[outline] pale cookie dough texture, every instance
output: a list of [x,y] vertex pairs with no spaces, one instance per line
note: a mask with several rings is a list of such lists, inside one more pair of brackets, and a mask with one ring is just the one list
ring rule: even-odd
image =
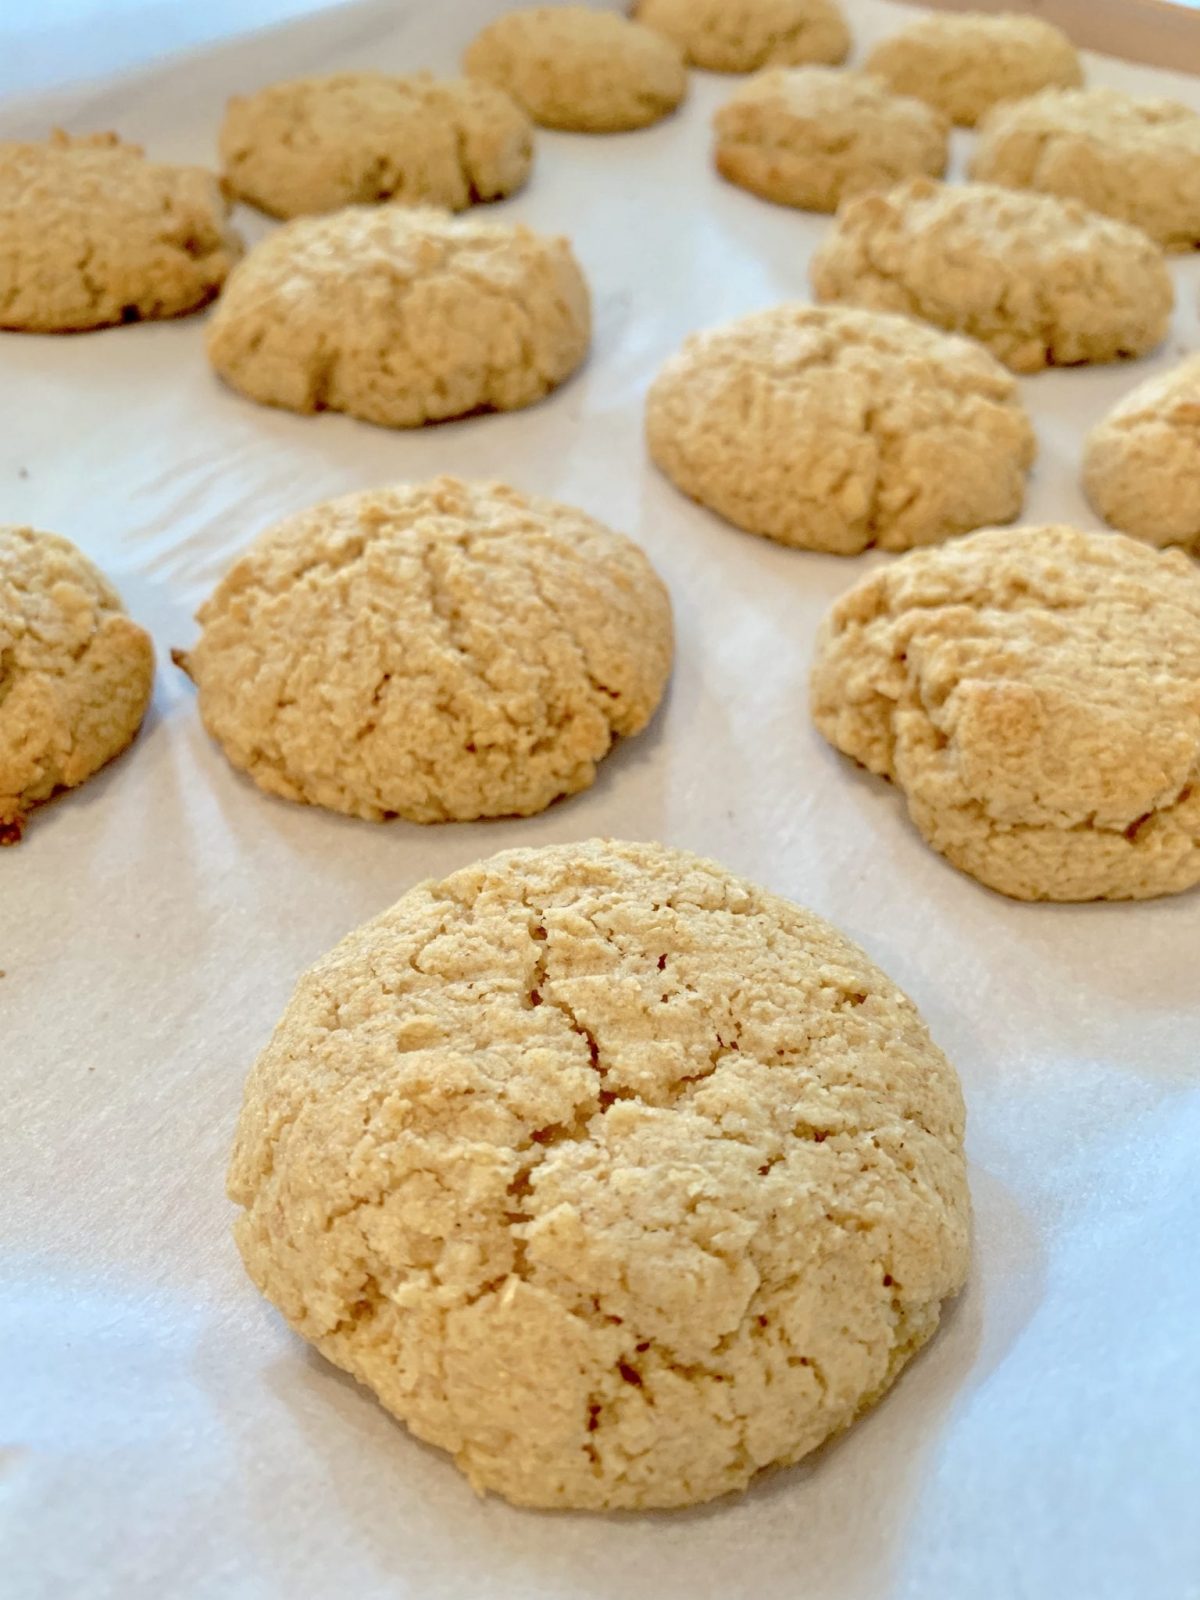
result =
[[572,6],[529,8],[505,13],[483,30],[470,45],[463,60],[468,75],[505,89],[538,124],[555,129],[598,133],[637,129],[658,121],[674,111],[687,94],[687,74],[681,50],[662,35],[612,13]]
[[151,694],[154,671],[153,649],[148,634],[127,616],[112,585],[75,546],[62,537],[21,527],[0,526],[0,845],[18,842],[27,813],[62,789],[79,786],[129,745],[141,725]]
[[854,945],[822,920],[707,861],[657,845],[596,842],[505,853],[414,889],[306,973],[247,1084],[229,1175],[237,1241],[251,1278],[301,1335],[362,1382],[421,1439],[447,1450],[474,1484],[524,1506],[593,1509],[683,1507],[743,1488],[758,1470],[799,1460],[873,1404],[937,1327],[942,1302],[962,1287],[968,1263],[969,1211],[960,1084],[909,999]]
[[1035,439],[1011,375],[981,347],[903,318],[837,308],[784,305],[690,337],[655,379],[647,403],[647,436],[652,457],[682,491],[738,526],[794,546],[851,556],[872,545],[898,551],[1015,517],[1022,507],[1026,474],[1035,456]]
[[1086,443],[1083,467],[1084,487],[1094,509],[1109,525],[1156,545],[1181,545],[1200,557],[1200,355],[1194,355],[1171,370],[1136,387],[1091,431]]
[[396,815],[421,823],[534,813],[588,785],[617,737],[640,733],[661,701],[673,658],[671,607],[665,588],[639,547],[578,511],[504,487],[439,479],[427,484],[355,494],[317,506],[270,529],[238,560],[197,615],[203,634],[191,652],[176,658],[197,684],[201,717],[232,763],[270,794],[377,821]]
[[1200,115],[1177,102],[1159,99],[1139,99],[1107,87],[1064,91],[1049,91],[1017,104],[998,107],[984,121],[970,168],[974,177],[1018,188],[1029,188],[1079,200],[1089,208],[1138,226],[1167,250],[1190,250],[1200,246]]
[[811,63],[837,65],[847,57],[852,37],[840,7],[832,0],[640,0],[633,10],[638,20],[675,41],[683,49],[690,64],[706,70],[731,73],[753,72],[771,66],[797,66]]
[[947,115],[954,123],[973,127],[993,105],[1021,99],[1049,87],[1074,87],[1084,82],[1080,60],[1068,37],[1049,22],[1028,15],[966,13],[925,16],[878,44],[867,57],[866,70],[885,80],[897,92],[921,98]]
[[534,156],[531,121],[502,90],[466,79],[439,81],[424,73],[408,77],[357,71],[278,83],[230,102],[220,134],[220,153],[229,185],[240,198],[277,217],[326,212],[351,204],[393,201],[461,211],[473,203],[506,197],[524,185]]
[[948,123],[940,114],[914,98],[895,95],[867,75],[823,67],[772,70],[754,77],[741,86],[715,116],[715,165],[725,178],[775,203],[821,212],[835,211],[843,199],[922,173],[936,178],[944,172],[947,160]]
[[845,203],[811,260],[810,277],[817,298],[910,315],[978,340],[1016,372],[1030,374],[1052,365],[1098,363],[1139,356],[1155,347],[1166,333],[1175,295],[1162,251],[1140,230],[1086,210],[1076,202],[984,184],[947,185],[916,177],[887,192],[863,195]]
[[590,339],[590,296],[568,241],[536,234],[524,227],[462,220],[428,209],[387,206],[357,208],[288,222],[252,250],[236,271],[206,331],[207,350],[214,368],[232,387],[261,403],[307,413],[333,409],[385,426],[411,427],[486,410],[514,410],[533,404],[566,379],[584,360]]
[[228,205],[215,176],[201,169],[147,161],[139,147],[122,143],[112,132],[73,139],[57,131],[46,143],[0,143],[0,328],[44,333],[81,331],[141,320],[168,318],[198,310],[217,294],[242,250],[240,242],[227,226]]
[[811,703],[817,726],[832,744],[903,790],[912,820],[927,842],[963,871],[999,892],[1024,900],[1072,901],[1138,899],[1180,892],[1200,882],[1200,571],[1181,552],[1162,552],[1118,534],[1084,533],[1062,526],[981,532],[937,550],[914,553],[872,574],[839,599],[819,631]]

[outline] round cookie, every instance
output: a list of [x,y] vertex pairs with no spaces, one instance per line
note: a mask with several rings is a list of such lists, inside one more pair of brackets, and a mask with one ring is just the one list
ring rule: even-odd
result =
[[1083,69],[1071,41],[1060,29],[1039,18],[1018,14],[959,13],[925,15],[875,46],[868,56],[865,70],[885,80],[895,92],[921,98],[958,124],[973,127],[990,108],[1001,102],[1018,100],[1049,87],[1071,87],[1083,83]]
[[1200,246],[1200,115],[1175,101],[1139,99],[1110,88],[1048,91],[1015,104],[998,107],[985,118],[970,166],[973,177],[1017,188],[1027,188],[1076,199],[1092,209],[1138,226],[1167,250],[1189,250]]
[[486,410],[513,410],[534,404],[567,378],[584,361],[590,338],[590,298],[585,280],[566,239],[541,236],[522,226],[456,220],[436,210],[390,206],[352,209],[286,223],[251,251],[235,272],[205,332],[208,355],[217,372],[234,388],[261,403],[307,413],[329,409],[389,427],[412,427]]
[[1193,355],[1172,369],[1134,388],[1089,434],[1084,451],[1083,482],[1090,503],[1106,522],[1126,533],[1156,545],[1181,545],[1200,556],[1200,355]]
[[656,845],[596,841],[505,853],[409,891],[394,907],[349,936],[303,977],[247,1084],[229,1175],[237,1242],[250,1277],[303,1337],[369,1388],[418,1437],[450,1452],[474,1485],[520,1505],[599,1510],[686,1506],[743,1488],[758,1470],[799,1460],[873,1404],[937,1327],[942,1302],[961,1288],[968,1264],[969,1202],[962,1149],[964,1111],[958,1081],[912,1004],[858,948],[819,918],[702,859]]
[[812,63],[838,65],[848,56],[852,36],[836,0],[639,0],[634,9],[637,20],[677,42],[692,65],[712,71],[732,73],[753,72],[769,66],[796,66]]
[[777,69],[755,76],[739,88],[715,116],[715,165],[725,178],[773,202],[821,212],[835,211],[843,199],[922,173],[936,177],[945,172],[948,150],[948,125],[942,116],[919,100],[895,95],[866,74],[820,67]]
[[233,763],[270,794],[377,821],[397,815],[418,823],[530,814],[588,786],[617,737],[637,734],[647,725],[664,692],[673,656],[671,610],[665,588],[639,547],[578,511],[498,485],[472,485],[445,478],[425,484],[349,495],[289,518],[260,537],[235,564],[197,615],[203,631],[194,649],[176,658],[196,683],[202,721]]
[[936,550],[916,552],[872,573],[838,600],[819,631],[811,704],[818,729],[839,749],[901,787],[917,830],[957,867],[997,891],[1022,900],[1138,899],[1180,892],[1200,882],[1200,572],[1181,552],[1162,552],[1119,535],[1045,527],[981,532]]
[[242,249],[239,239],[226,225],[228,206],[216,178],[202,169],[146,161],[139,146],[124,144],[111,132],[76,139],[56,131],[46,143],[0,143],[0,328],[17,331],[56,332],[82,331],[145,319],[169,318],[197,310],[216,296]]
[[1017,373],[1035,373],[1047,366],[1105,362],[1142,355],[1157,345],[1166,333],[1175,295],[1161,250],[1139,230],[1054,197],[982,184],[947,185],[916,177],[885,193],[872,193],[847,201],[812,257],[809,274],[817,298],[919,317],[940,327],[976,338]]
[[943,539],[987,523],[1010,520],[1018,514],[1037,445],[1011,375],[980,347],[900,317],[796,304],[769,309],[690,337],[655,379],[647,402],[646,434],[653,459],[683,492],[742,528],[802,548],[852,555],[874,545],[895,551]]
[[619,16],[579,6],[526,8],[505,13],[482,30],[465,52],[464,68],[471,77],[489,82],[508,92],[538,124],[555,129],[598,133],[637,129],[658,121],[674,111],[687,94],[687,75],[681,51],[662,35]]
[[533,158],[532,129],[528,118],[504,91],[467,79],[439,81],[424,73],[404,77],[375,72],[349,72],[282,82],[230,101],[220,135],[220,152],[229,186],[238,197],[279,218],[326,212],[351,204],[391,201],[431,205],[456,211],[513,193],[525,183]]
[[153,648],[148,634],[127,616],[112,585],[74,545],[62,537],[22,527],[0,526],[0,844],[18,843],[28,811],[63,789],[79,786],[129,745],[141,724],[150,699],[154,672]]

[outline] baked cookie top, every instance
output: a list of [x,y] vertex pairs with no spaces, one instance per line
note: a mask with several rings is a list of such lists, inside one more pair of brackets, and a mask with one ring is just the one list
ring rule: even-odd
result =
[[590,341],[590,295],[567,240],[539,235],[522,226],[457,219],[427,208],[359,207],[287,223],[253,249],[236,271],[205,333],[209,359],[225,381],[255,401],[303,412],[335,409],[386,426],[411,427],[485,410],[515,410],[539,400],[580,366]]
[[846,309],[783,305],[690,337],[655,379],[647,402],[647,436],[653,458],[683,491],[742,528],[806,548],[853,555],[874,544],[894,550],[931,542],[1019,514],[1035,440],[1011,375],[981,347],[904,318]]
[[687,75],[681,51],[659,33],[617,15],[580,6],[525,8],[504,13],[480,32],[463,57],[467,74],[505,89],[537,123],[550,128],[595,133],[637,129],[656,122],[674,110],[687,94]]
[[926,100],[958,124],[973,126],[994,104],[1021,99],[1049,86],[1070,87],[1083,83],[1083,67],[1067,35],[1044,19],[1016,13],[992,14],[981,12],[925,15],[876,45],[867,58],[866,70],[884,79],[896,91]]
[[1162,552],[1122,536],[1054,526],[980,532],[935,550],[915,552],[863,579],[837,601],[819,631],[811,700],[816,724],[833,745],[901,787],[919,832],[955,865],[1001,893],[1027,900],[1133,899],[1178,892],[1200,882],[1200,570],[1179,552]]
[[1175,296],[1162,251],[1141,231],[1057,197],[978,183],[948,185],[918,176],[884,193],[871,193],[847,201],[811,259],[810,276],[817,298],[912,315],[981,341],[1016,372],[1033,373],[1047,366],[1109,361],[1141,355],[1159,344],[1166,331]]
[[943,116],[920,100],[894,94],[876,79],[862,73],[816,66],[768,71],[751,77],[716,113],[714,158],[721,175],[771,201],[824,212],[835,211],[843,199],[922,173],[935,177],[942,175],[947,163],[949,125]]
[[228,206],[216,177],[202,169],[148,161],[139,146],[122,143],[114,132],[74,139],[57,130],[45,143],[0,143],[0,329],[40,332],[82,331],[131,321],[174,317],[200,308],[216,295],[241,251],[240,241],[226,224]]
[[1106,86],[1086,89],[1051,90],[1014,104],[999,106],[985,118],[971,163],[972,176],[1010,186],[1034,189],[1076,199],[1095,210],[1138,226],[1166,249],[1189,250],[1200,245],[1200,113],[1166,99],[1139,99]]
[[837,0],[637,0],[634,14],[639,21],[677,42],[692,65],[709,70],[734,73],[751,72],[770,66],[792,66],[810,63],[839,64],[848,56],[852,37]]
[[446,478],[423,484],[348,495],[286,519],[250,546],[199,611],[200,640],[180,661],[197,684],[201,717],[231,761],[270,793],[376,821],[395,815],[420,823],[533,813],[587,786],[616,738],[641,732],[661,700],[672,662],[672,621],[667,591],[640,548],[579,511],[496,484],[473,485]]
[[220,153],[229,186],[240,198],[279,218],[326,212],[351,204],[396,201],[461,211],[473,203],[504,197],[523,186],[534,158],[530,120],[508,95],[491,85],[467,79],[438,80],[425,73],[404,76],[373,72],[348,72],[277,83],[230,101],[220,134]]
[[1180,544],[1200,556],[1200,355],[1193,355],[1167,372],[1145,381],[1124,397],[1090,433],[1086,442],[1083,467],[1084,485],[1091,504],[1104,520],[1124,532],[1158,545]]
[[474,1484],[522,1505],[597,1509],[683,1506],[742,1488],[759,1469],[800,1459],[875,1400],[936,1326],[941,1302],[964,1282],[969,1224],[960,1086],[910,1000],[857,948],[822,920],[709,862],[658,845],[598,841],[502,854],[410,891],[389,911],[355,932],[304,977],[248,1082],[229,1174],[237,1240],[250,1275],[300,1333],[374,1392],[419,1437],[449,1451]]
[[148,634],[127,616],[112,585],[76,547],[64,538],[25,527],[0,526],[0,843],[17,843],[27,812],[62,789],[81,784],[129,744],[139,728],[150,698],[154,671],[153,649]]

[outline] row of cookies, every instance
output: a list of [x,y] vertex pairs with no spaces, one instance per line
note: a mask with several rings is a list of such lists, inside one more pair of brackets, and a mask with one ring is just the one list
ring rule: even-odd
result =
[[[1016,516],[1034,445],[1012,385],[977,352],[847,313],[819,318],[800,308],[693,337],[651,391],[648,432],[654,457],[685,491],[752,531],[819,549],[898,548]],[[415,207],[355,207],[285,224],[238,266],[206,332],[210,358],[225,380],[253,399],[303,412],[334,408],[379,424],[408,427],[487,409],[514,409],[537,401],[580,366],[590,344],[590,292],[568,243],[508,225],[459,220]],[[976,339],[1017,371],[1141,354],[1162,339],[1174,297],[1161,251],[1139,231],[1050,196],[918,179],[846,202],[811,265],[819,299],[910,316]],[[179,311],[211,295],[237,250],[218,225],[213,181],[197,171],[157,168],[106,136],[18,148],[2,166],[10,219],[45,199],[47,220],[33,233],[12,223],[5,319],[29,328]],[[1162,542],[1200,543],[1198,468],[1189,443],[1200,394],[1200,366],[1194,360],[1128,396],[1088,444],[1085,479],[1095,508],[1118,528]],[[960,444],[957,478],[925,474],[925,491],[889,517],[889,483],[860,506],[862,469],[825,497],[825,471],[801,485],[805,439],[826,460],[822,439],[851,431],[859,459],[883,435],[903,442],[879,454],[901,483],[920,452]],[[727,412],[746,383],[769,410],[769,427],[729,429]],[[989,448],[979,452],[954,405],[966,382]],[[830,341],[841,346],[834,388],[815,381]],[[886,406],[868,402],[864,347]],[[769,350],[780,337],[797,358],[787,369]],[[727,505],[722,480],[732,479],[739,503]],[[723,449],[706,437],[719,425]]]
[[[1139,225],[1168,247],[1188,247],[1200,240],[1200,116],[1166,101],[1140,101],[1108,89],[1074,90],[1083,73],[1066,39],[1037,18],[968,16],[925,18],[879,46],[860,73],[809,69],[773,71],[746,84],[717,115],[716,163],[729,177],[777,201],[829,210],[852,195],[914,175],[939,176],[945,169],[947,119],[971,121],[994,106],[972,169],[978,178],[1054,193]],[[452,210],[512,194],[528,179],[533,153],[531,118],[550,126],[609,128],[645,122],[677,104],[685,86],[682,49],[708,59],[703,43],[719,19],[653,5],[642,7],[648,26],[580,6],[509,11],[484,31],[465,52],[465,78],[442,80],[420,74],[342,73],[277,83],[230,101],[219,137],[225,191],[280,219],[391,200]],[[225,201],[211,177],[196,169],[138,161],[139,152],[108,133],[75,140],[59,134],[49,144],[0,146],[0,221],[23,248],[0,253],[0,326],[47,331],[73,330],[195,310],[218,292],[242,246],[228,226]],[[839,61],[848,49],[849,34],[823,1],[796,0],[794,19],[763,1],[722,17],[726,42],[755,38],[754,60]],[[676,52],[674,86],[655,87],[663,50]]]
[[[665,586],[639,547],[574,508],[491,485],[443,479],[327,501],[268,530],[234,564],[199,613],[200,641],[174,658],[196,683],[202,719],[233,765],[269,794],[380,822],[394,816],[421,823],[533,814],[588,786],[615,740],[642,732],[660,704],[674,659],[671,603]],[[913,551],[862,579],[835,603],[819,631],[812,683],[813,717],[830,743],[902,788],[918,831],[959,868],[1001,892],[1027,900],[1131,899],[1182,891],[1200,880],[1200,569],[1185,556],[1124,537],[1053,528],[983,531],[930,550]],[[148,636],[125,616],[110,585],[73,546],[53,535],[0,528],[0,835],[15,843],[29,808],[83,781],[132,741],[150,698],[154,657]]]

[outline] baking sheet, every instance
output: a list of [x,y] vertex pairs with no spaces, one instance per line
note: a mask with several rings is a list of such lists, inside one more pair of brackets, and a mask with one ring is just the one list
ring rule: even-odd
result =
[[[161,665],[150,719],[132,751],[82,790],[36,813],[24,845],[0,854],[0,1438],[1,1592],[21,1599],[384,1596],[413,1600],[778,1596],[831,1600],[1112,1600],[1200,1596],[1197,1198],[1200,893],[1137,906],[1022,907],[963,878],[920,843],[893,790],[850,769],[810,728],[804,694],[814,628],[826,605],[872,563],[793,552],[738,533],[680,498],[647,464],[640,436],[643,391],[687,331],[806,292],[806,259],[825,222],[766,204],[717,180],[707,165],[708,117],[735,82],[697,74],[683,114],[651,131],[603,138],[542,134],[529,191],[489,213],[570,234],[596,292],[595,350],[585,371],[537,409],[407,434],[263,411],[220,387],[202,359],[202,319],[67,338],[0,336],[0,517],[64,532],[105,566],[155,640]],[[760,1482],[746,1497],[685,1514],[603,1517],[524,1513],[475,1497],[445,1457],[413,1441],[361,1391],[295,1340],[245,1279],[231,1241],[222,1175],[244,1076],[305,965],[414,882],[502,848],[600,835],[660,839],[712,855],[836,921],[914,996],[965,1081],[977,1233],[973,1279],[936,1340],[871,1417],[808,1463]],[[488,476],[577,503],[642,542],[670,584],[678,617],[678,661],[669,699],[650,731],[606,760],[595,788],[533,820],[432,828],[369,825],[270,800],[233,772],[207,739],[168,649],[193,639],[192,611],[232,556],[266,523],[328,495],[441,471]],[[389,0],[337,11],[129,79],[0,109],[0,134],[41,137],[52,117],[79,131],[114,125],[158,156],[211,161],[224,96],[279,76],[345,66],[448,69],[497,0],[428,5]],[[1162,352],[1135,367],[1053,373],[1021,383],[1042,443],[1026,517],[1092,522],[1076,484],[1083,431],[1129,386],[1199,344],[1197,259],[1173,263],[1180,304]],[[1198,82],[1094,59],[1092,80],[1200,103]],[[849,6],[861,46],[904,20],[902,7],[862,0]]]

